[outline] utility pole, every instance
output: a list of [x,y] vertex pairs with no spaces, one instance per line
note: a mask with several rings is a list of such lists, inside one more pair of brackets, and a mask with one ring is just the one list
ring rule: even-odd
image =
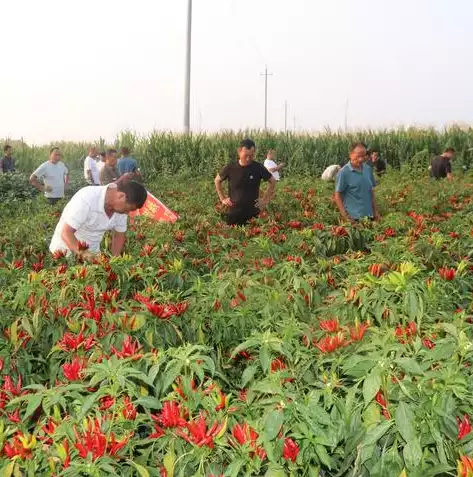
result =
[[295,133],[296,131],[296,117],[294,114],[293,121],[293,127]]
[[272,76],[272,73],[268,73],[268,69],[266,65],[265,67],[265,73],[262,73],[261,76],[265,76],[265,107],[264,124],[264,128],[266,131],[267,127],[267,114],[268,94],[268,76]]
[[285,127],[284,125],[285,129],[286,134],[287,132],[287,123],[288,107],[288,103],[289,102],[285,101],[285,123],[284,121]]
[[190,132],[190,99],[191,77],[191,54],[192,32],[192,0],[188,0],[187,32],[187,39],[186,62],[186,68],[185,91],[185,99],[184,122],[184,133],[187,134]]

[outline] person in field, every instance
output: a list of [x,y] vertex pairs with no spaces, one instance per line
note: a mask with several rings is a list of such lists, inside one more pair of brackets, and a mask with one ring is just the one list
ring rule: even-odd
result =
[[378,150],[373,149],[369,151],[367,164],[373,169],[379,177],[380,177],[386,173],[386,162],[380,157],[379,152]]
[[339,165],[329,165],[324,171],[321,177],[322,180],[327,181],[335,181],[335,179],[337,175],[341,168],[341,166]]
[[100,173],[101,169],[105,166],[105,160],[106,152],[100,152],[98,156],[97,168],[99,172],[99,179],[100,177]]
[[98,151],[96,147],[91,147],[88,152],[88,156],[84,159],[84,177],[86,181],[89,185],[100,185],[99,177],[98,162],[97,158],[98,156]]
[[69,255],[74,254],[85,260],[93,259],[100,251],[100,246],[105,232],[112,231],[111,254],[115,256],[120,255],[124,247],[127,227],[127,214],[142,207],[147,197],[147,192],[143,185],[135,181],[124,180],[104,186],[88,186],[81,189],[73,196],[64,209],[57,225],[49,248],[51,253],[62,251]]
[[451,162],[454,158],[456,153],[455,149],[451,148],[446,148],[443,154],[434,158],[431,163],[430,170],[431,177],[435,178],[437,180],[447,178],[450,182],[453,178],[452,171]]
[[366,146],[362,143],[356,143],[351,146],[349,153],[350,161],[339,172],[336,178],[336,186],[334,199],[337,206],[343,219],[354,223],[366,218],[374,220],[378,220],[380,217],[377,209],[375,195],[375,182],[372,168],[364,163],[366,155]]
[[105,165],[101,168],[100,175],[100,185],[107,185],[118,180],[119,174],[117,168],[117,151],[114,149],[110,149],[106,151],[105,158]]
[[118,170],[119,176],[123,176],[127,174],[130,179],[141,181],[142,177],[137,161],[131,154],[129,148],[123,146],[120,150],[121,157],[118,161]]
[[[259,212],[267,207],[273,196],[275,190],[276,180],[270,172],[260,163],[254,161],[256,149],[255,143],[250,139],[245,139],[240,144],[238,151],[238,161],[230,163],[221,169],[214,182],[218,196],[222,204],[228,207],[227,213],[222,218],[230,225],[246,225],[250,219],[258,216]],[[260,185],[262,180],[269,182],[269,186],[264,196],[260,198]],[[224,181],[229,181],[229,197],[225,196],[222,185]]]
[[279,171],[284,167],[284,163],[282,161],[279,165],[275,162],[276,158],[276,152],[274,149],[270,149],[267,154],[267,157],[264,162],[264,166],[272,175],[276,181],[280,181],[280,173]]
[[5,145],[3,149],[4,153],[3,157],[0,160],[0,171],[5,174],[6,173],[12,173],[16,171],[14,157],[13,159],[12,153],[13,155],[13,150],[11,146],[9,145]]
[[65,197],[65,188],[68,181],[68,170],[64,163],[61,160],[61,153],[58,147],[53,147],[50,152],[49,160],[40,165],[32,174],[30,177],[30,184],[40,191],[44,192],[44,196],[52,206]]

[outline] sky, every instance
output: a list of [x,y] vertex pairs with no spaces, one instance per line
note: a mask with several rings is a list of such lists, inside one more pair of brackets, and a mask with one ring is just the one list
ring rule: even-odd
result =
[[[345,117],[349,129],[380,128],[416,125],[441,127],[454,123],[473,123],[473,27],[473,2],[469,0],[193,0],[191,126],[192,131],[216,131],[224,129],[263,128],[264,121],[264,67],[268,64],[268,128],[282,131],[285,126],[284,103],[288,102],[288,128],[303,131],[345,128]],[[58,140],[92,141],[99,138],[112,139],[123,129],[146,135],[154,129],[178,131],[183,130],[187,0],[82,0],[78,2],[59,0],[15,0],[2,3],[0,87],[0,137],[43,143]]]

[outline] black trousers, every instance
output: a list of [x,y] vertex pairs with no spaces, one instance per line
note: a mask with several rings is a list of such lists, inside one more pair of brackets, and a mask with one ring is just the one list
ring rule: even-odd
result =
[[48,202],[50,205],[54,205],[61,200],[63,199],[61,198],[46,198]]
[[259,210],[255,208],[251,209],[241,209],[231,208],[228,212],[222,215],[222,219],[229,225],[245,225],[253,218],[258,216]]

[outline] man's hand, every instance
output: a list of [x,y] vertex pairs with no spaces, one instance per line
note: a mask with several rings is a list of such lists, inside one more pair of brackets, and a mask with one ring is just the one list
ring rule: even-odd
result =
[[92,262],[97,258],[94,254],[89,251],[85,250],[87,251],[82,251],[77,253],[77,257],[82,260],[88,262]]
[[233,206],[233,203],[230,198],[225,198],[221,200],[221,203],[226,206],[231,207]]
[[51,186],[47,185],[44,186],[44,191],[47,192],[52,192],[53,188]]
[[283,168],[285,164],[283,162],[279,164],[278,168],[281,169]]
[[265,198],[267,197],[264,197],[260,198],[255,201],[255,207],[261,210],[264,210],[269,204],[269,199]]
[[374,216],[374,220],[376,221],[380,221],[381,219],[381,215],[377,212],[375,212]]

